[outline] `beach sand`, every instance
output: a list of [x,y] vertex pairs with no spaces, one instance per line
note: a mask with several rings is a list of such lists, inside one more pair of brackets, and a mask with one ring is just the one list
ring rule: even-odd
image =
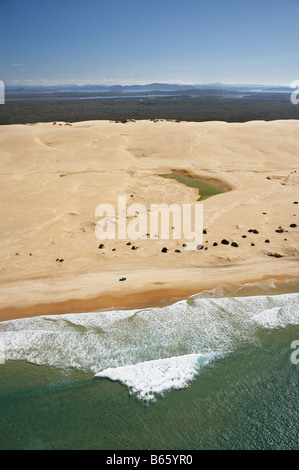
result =
[[[299,279],[299,240],[298,235],[299,201],[299,120],[237,123],[214,122],[197,123],[158,121],[140,121],[123,124],[105,121],[91,121],[68,124],[63,122],[0,126],[1,175],[0,321],[37,315],[119,308],[140,308],[169,302],[223,284],[245,283],[267,279]],[[182,169],[203,177],[220,179],[230,185],[232,190],[203,200],[204,226],[203,244],[206,250],[183,250],[181,240],[163,240],[159,237],[130,241],[139,248],[135,251],[127,243],[131,240],[98,240],[95,234],[97,205],[107,203],[117,208],[117,196],[127,196],[128,205],[135,203],[142,204],[149,210],[150,204],[192,204],[198,201],[198,190],[158,175],[170,173],[172,169]],[[229,245],[220,244],[222,239],[228,239]],[[160,252],[163,247],[169,248],[167,253]],[[123,276],[127,278],[123,283],[118,280]],[[247,232],[253,228],[259,233]]]

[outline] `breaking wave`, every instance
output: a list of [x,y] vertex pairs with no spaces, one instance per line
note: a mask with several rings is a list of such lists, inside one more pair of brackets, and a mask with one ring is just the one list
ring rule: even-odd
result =
[[168,390],[186,387],[201,371],[204,367],[241,348],[254,344],[260,344],[264,339],[260,332],[285,328],[289,325],[299,325],[299,293],[291,293],[276,295],[261,295],[241,297],[223,297],[199,295],[167,306],[143,309],[44,316],[0,322],[0,341],[4,346],[6,360],[22,360],[37,364],[64,369],[74,368],[99,377],[120,381],[128,387],[131,393],[143,400],[152,400],[158,395],[164,394]]

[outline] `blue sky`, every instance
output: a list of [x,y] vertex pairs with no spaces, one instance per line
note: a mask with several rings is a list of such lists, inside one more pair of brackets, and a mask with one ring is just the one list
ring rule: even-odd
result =
[[50,0],[0,0],[0,80],[7,84],[20,83],[26,84],[93,83],[122,84],[161,82],[190,83],[211,83],[215,82],[232,83],[288,84],[299,79],[299,0],[138,0]]

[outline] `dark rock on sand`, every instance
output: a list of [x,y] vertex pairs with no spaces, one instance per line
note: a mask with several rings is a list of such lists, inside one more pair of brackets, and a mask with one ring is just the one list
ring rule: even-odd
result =
[[240,246],[235,242],[233,242],[232,241],[231,246],[236,247]]
[[220,242],[225,245],[229,245],[229,241],[225,239],[224,239]]
[[268,253],[268,256],[275,257],[275,258],[279,258],[283,257],[283,255],[276,253]]
[[168,251],[169,250],[165,247],[163,247],[161,251],[163,253],[167,253]]

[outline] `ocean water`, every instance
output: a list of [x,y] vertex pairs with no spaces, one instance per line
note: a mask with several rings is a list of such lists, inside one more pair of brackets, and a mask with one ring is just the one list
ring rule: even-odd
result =
[[156,450],[178,449],[182,450],[211,449],[299,449],[299,428],[298,393],[299,365],[291,361],[293,341],[299,340],[299,294],[291,282],[279,287],[273,280],[266,283],[232,287],[224,286],[167,306],[143,309],[43,316],[0,323],[0,341],[4,348],[5,363],[0,366],[0,449],[132,449]]

